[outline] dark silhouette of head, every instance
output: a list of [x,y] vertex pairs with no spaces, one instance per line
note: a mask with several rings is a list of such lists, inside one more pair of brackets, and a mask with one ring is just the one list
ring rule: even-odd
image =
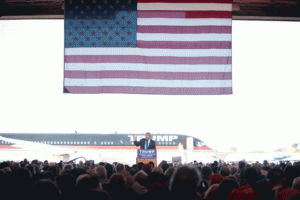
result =
[[176,170],[171,178],[169,186],[172,198],[177,199],[188,199],[195,200],[197,196],[197,189],[200,179],[200,174],[197,168],[196,167],[188,166],[181,166],[176,169]]
[[224,179],[220,184],[214,196],[214,199],[217,200],[227,199],[229,195],[232,191],[233,189],[237,189],[239,186],[237,181],[233,179]]

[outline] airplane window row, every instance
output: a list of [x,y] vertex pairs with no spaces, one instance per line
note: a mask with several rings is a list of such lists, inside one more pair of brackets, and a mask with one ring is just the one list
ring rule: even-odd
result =
[[157,142],[158,144],[163,145],[173,145],[171,144],[175,145],[177,143],[173,142]]
[[[67,145],[97,145],[97,143],[96,141],[92,142],[88,141],[32,141],[35,143],[46,144],[50,144]],[[161,145],[176,145],[176,143],[174,142],[169,141],[165,141],[161,142],[156,142],[156,144]],[[112,145],[115,143],[112,141],[100,141],[99,144],[102,145]],[[10,143],[5,141],[1,141],[1,144],[12,144]],[[133,145],[133,142],[132,143]]]
[[[167,142],[164,141],[162,142],[156,142],[156,144],[161,145],[176,145],[176,143],[174,142],[168,141],[170,142],[165,141]],[[131,143],[134,144],[134,142]]]
[[79,144],[77,145],[82,144],[90,144],[90,141],[33,141],[33,143],[48,144],[59,144],[63,145],[68,144],[75,144],[73,145]]
[[[96,141],[92,142],[88,141],[34,141],[34,143],[49,144],[67,145],[93,145],[97,145],[97,142]],[[104,145],[112,145],[115,144],[111,141],[104,141],[106,142],[101,141],[100,143],[99,141],[99,144]]]

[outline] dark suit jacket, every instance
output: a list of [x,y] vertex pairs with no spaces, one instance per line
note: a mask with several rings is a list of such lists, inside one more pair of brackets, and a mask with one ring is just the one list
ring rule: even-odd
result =
[[[139,141],[134,141],[134,143],[136,146],[140,146],[141,149],[145,149],[145,143],[146,139],[142,139]],[[155,141],[154,141],[150,139],[149,148],[150,149],[156,149]]]

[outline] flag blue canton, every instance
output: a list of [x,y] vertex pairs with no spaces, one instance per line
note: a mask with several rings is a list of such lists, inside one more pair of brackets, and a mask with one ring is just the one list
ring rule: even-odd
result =
[[137,16],[137,0],[132,0],[122,1],[118,0],[102,1],[89,1],[67,0],[65,3],[65,48],[80,47],[136,47]]

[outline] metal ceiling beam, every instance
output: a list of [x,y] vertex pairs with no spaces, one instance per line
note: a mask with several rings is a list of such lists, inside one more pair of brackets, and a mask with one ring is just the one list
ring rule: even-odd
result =
[[[233,0],[233,10],[232,14],[233,16],[233,20],[255,20],[278,21],[300,21],[300,6],[297,0]],[[13,16],[5,15],[1,17],[0,16],[0,20],[13,19],[64,19],[63,3],[62,5],[59,4],[51,7],[50,3],[48,6],[40,7],[38,11],[37,6],[24,6],[20,8],[14,8],[7,12],[11,12]],[[5,0],[6,2],[10,1],[11,2],[18,0]],[[32,15],[32,13],[39,13],[40,14]],[[34,0],[31,1],[34,2]]]
[[[232,19],[235,20],[244,20],[261,21],[300,21],[300,17],[282,17],[264,16],[233,16]],[[64,19],[64,15],[37,15],[31,16],[27,15],[29,16],[6,16],[0,17],[0,20],[17,20],[34,19]]]

